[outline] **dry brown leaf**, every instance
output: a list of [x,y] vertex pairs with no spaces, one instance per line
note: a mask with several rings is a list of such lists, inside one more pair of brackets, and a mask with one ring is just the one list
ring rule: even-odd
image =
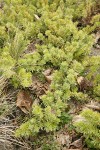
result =
[[33,101],[30,96],[29,93],[23,90],[21,90],[17,95],[17,97],[16,106],[20,108],[23,112],[27,114],[30,109],[31,109]]
[[49,85],[46,81],[46,83],[42,83],[36,76],[33,76],[32,79],[32,84],[30,88],[31,92],[35,93],[37,97],[39,97],[46,93],[47,89],[48,91]]
[[2,9],[4,4],[3,3],[2,1],[0,4],[0,9]]
[[46,76],[46,81],[47,79],[48,83],[51,83],[52,79],[52,75],[50,76]]
[[95,35],[95,43],[96,45],[95,44],[96,48],[100,49],[100,31],[98,31]]
[[76,140],[73,142],[72,142],[70,146],[74,146],[76,148],[82,148],[83,146],[82,138],[81,138],[77,140]]
[[34,42],[34,41],[30,43],[27,48],[24,52],[24,53],[28,55],[29,54],[34,54],[36,52],[36,48],[35,45],[39,42],[37,41]]
[[94,110],[99,111],[100,111],[100,103],[92,101],[90,102],[92,103],[87,104],[86,107],[87,107]]
[[93,86],[92,82],[91,82],[83,77],[81,76],[77,78],[77,82],[79,85],[81,91],[88,90],[92,87],[93,87]]
[[77,78],[77,82],[79,85],[83,82],[84,78],[84,77],[81,76]]
[[57,137],[57,142],[61,145],[66,145],[68,148],[70,146],[71,140],[70,136],[62,133],[60,134],[58,134]]
[[49,76],[51,74],[52,70],[51,68],[48,69],[43,72],[43,73],[45,76]]
[[50,82],[51,84],[52,78],[52,69],[50,68],[46,70],[43,72],[43,73],[45,77],[49,84]]

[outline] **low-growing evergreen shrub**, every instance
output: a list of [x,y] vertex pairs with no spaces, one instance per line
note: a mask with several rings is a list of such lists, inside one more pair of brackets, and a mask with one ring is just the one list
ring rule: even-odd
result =
[[85,137],[85,141],[87,144],[89,148],[100,149],[100,113],[92,111],[93,110],[88,109],[84,110],[83,110],[81,114],[80,113],[81,117],[83,117],[81,121],[76,122],[75,125],[77,129],[77,130],[79,133],[83,133],[84,137]]
[[[94,60],[89,56],[91,48],[93,44],[93,39],[84,28],[79,30],[77,27],[77,22],[73,21],[83,17],[87,16],[87,9],[85,9],[85,6],[89,7],[95,3],[94,1],[88,0],[88,4],[82,1],[75,0],[71,1],[63,0],[44,0],[46,1],[40,0],[24,0],[4,0],[4,4],[2,9],[0,9],[0,67],[0,74],[8,78],[15,87],[29,87],[32,82],[32,74],[34,77],[34,73],[40,74],[48,68],[52,68],[53,72],[52,76],[53,78],[50,87],[50,89],[45,95],[41,96],[40,103],[36,104],[32,106],[32,117],[28,121],[21,125],[19,129],[16,132],[16,136],[26,136],[33,135],[37,133],[41,130],[46,130],[47,132],[56,130],[60,122],[62,122],[61,119],[62,112],[64,112],[67,106],[67,101],[73,97],[78,100],[86,100],[88,96],[88,93],[83,93],[79,91],[77,83],[77,76],[86,76],[85,71],[90,69],[94,75],[94,67],[99,68],[99,56],[94,65],[95,60]],[[99,75],[97,75],[97,81],[94,80],[95,84],[94,93],[99,97]],[[34,42],[34,49],[31,53],[27,52],[28,50],[28,45],[32,42]],[[89,63],[91,59],[91,64]]]

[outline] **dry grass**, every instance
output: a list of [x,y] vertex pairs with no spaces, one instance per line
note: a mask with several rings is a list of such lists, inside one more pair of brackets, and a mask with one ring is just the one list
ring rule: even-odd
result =
[[16,138],[15,135],[15,130],[18,126],[16,122],[15,124],[15,120],[19,119],[19,118],[21,114],[17,116],[15,115],[14,116],[14,112],[16,114],[16,109],[17,111],[16,104],[16,100],[15,102],[16,97],[16,93],[19,91],[10,88],[9,90],[8,86],[9,88],[9,84],[8,82],[4,77],[0,77],[0,150],[7,150],[5,149],[13,150],[17,149],[17,148],[21,150],[29,150],[30,148],[30,147],[25,140]]
[[30,149],[28,145],[25,141],[21,139],[17,139],[14,135],[14,131],[16,128],[16,126],[12,125],[11,125],[4,124],[0,125],[0,145],[1,143],[0,147],[2,144],[2,147],[4,150],[8,148],[9,147],[14,150],[14,147],[18,146],[20,149],[28,149],[26,150]]

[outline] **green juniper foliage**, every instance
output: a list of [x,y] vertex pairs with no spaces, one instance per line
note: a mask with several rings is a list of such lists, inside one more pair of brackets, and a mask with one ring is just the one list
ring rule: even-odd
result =
[[[0,74],[6,77],[16,87],[29,87],[32,82],[32,77],[35,73],[40,74],[47,68],[53,68],[53,78],[50,86],[50,90],[46,94],[41,97],[41,103],[33,105],[32,113],[32,117],[27,122],[23,123],[20,127],[16,132],[16,136],[26,136],[33,135],[37,133],[41,130],[46,130],[47,132],[56,130],[61,121],[61,117],[63,111],[64,113],[67,106],[67,101],[73,97],[79,100],[86,100],[88,96],[88,93],[83,93],[78,90],[77,79],[78,76],[85,76],[85,70],[90,68],[90,74],[88,75],[91,79],[91,72],[94,74],[95,67],[99,67],[99,62],[100,56],[96,62],[98,63],[94,63],[96,58],[90,58],[89,56],[91,48],[93,44],[93,37],[88,33],[86,28],[78,29],[77,24],[78,19],[82,17],[87,17],[88,12],[86,8],[91,7],[96,4],[93,0],[84,1],[72,0],[8,0],[4,0],[2,9],[0,9]],[[93,92],[97,97],[100,97],[99,93],[100,87],[99,79],[100,75],[97,75],[97,79],[94,80],[95,86]],[[28,45],[33,41],[35,44],[35,50],[30,53],[26,53],[28,50]]]
[[89,72],[87,76],[87,77],[89,80],[93,79],[93,83],[94,87],[93,92],[96,98],[97,96],[99,99],[100,95],[100,56],[95,56],[91,57],[88,61],[89,65],[90,64],[89,68]]
[[82,111],[81,115],[84,119],[83,120],[76,123],[75,124],[76,127],[78,132],[83,133],[83,134],[85,138],[86,144],[87,142],[88,147],[93,148],[100,149],[100,113],[92,111],[93,110],[88,109],[83,111]]

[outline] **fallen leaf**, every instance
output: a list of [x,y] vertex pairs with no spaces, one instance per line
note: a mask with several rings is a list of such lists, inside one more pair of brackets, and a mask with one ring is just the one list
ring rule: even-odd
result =
[[47,83],[43,83],[35,76],[33,76],[32,79],[32,84],[30,88],[31,92],[35,93],[38,98],[44,94],[46,93],[46,92],[49,88],[49,83],[45,82]]
[[4,5],[2,1],[0,4],[0,9],[2,9]]
[[70,146],[71,140],[70,136],[62,133],[63,134],[58,134],[57,137],[57,142],[61,145],[66,145],[68,148]]
[[21,90],[17,95],[17,97],[16,106],[20,108],[23,112],[27,114],[31,108],[32,106],[33,101],[28,92],[27,92],[23,90]]
[[84,77],[81,76],[77,78],[77,82],[79,85],[83,82],[84,78]]
[[81,76],[77,78],[77,82],[79,86],[80,90],[81,91],[88,90],[93,87],[93,86],[92,82]]
[[52,78],[52,69],[50,68],[46,70],[43,72],[43,73],[45,77],[49,84],[50,82],[51,84]]
[[90,102],[92,103],[86,104],[86,108],[87,106],[89,108],[100,112],[100,103],[92,101]]
[[51,74],[52,70],[51,68],[48,69],[43,72],[43,73],[45,76],[49,76]]
[[24,52],[24,53],[28,55],[29,54],[34,54],[36,52],[36,48],[35,45],[39,42],[37,41],[34,42],[33,40],[31,43],[30,42],[27,48]]
[[100,31],[98,31],[95,35],[95,47],[99,49],[100,49]]
[[77,140],[76,140],[73,142],[72,142],[70,146],[74,146],[76,148],[82,148],[83,146],[82,138],[81,138]]
[[48,83],[51,83],[52,79],[52,76],[46,76],[46,81],[47,79]]

